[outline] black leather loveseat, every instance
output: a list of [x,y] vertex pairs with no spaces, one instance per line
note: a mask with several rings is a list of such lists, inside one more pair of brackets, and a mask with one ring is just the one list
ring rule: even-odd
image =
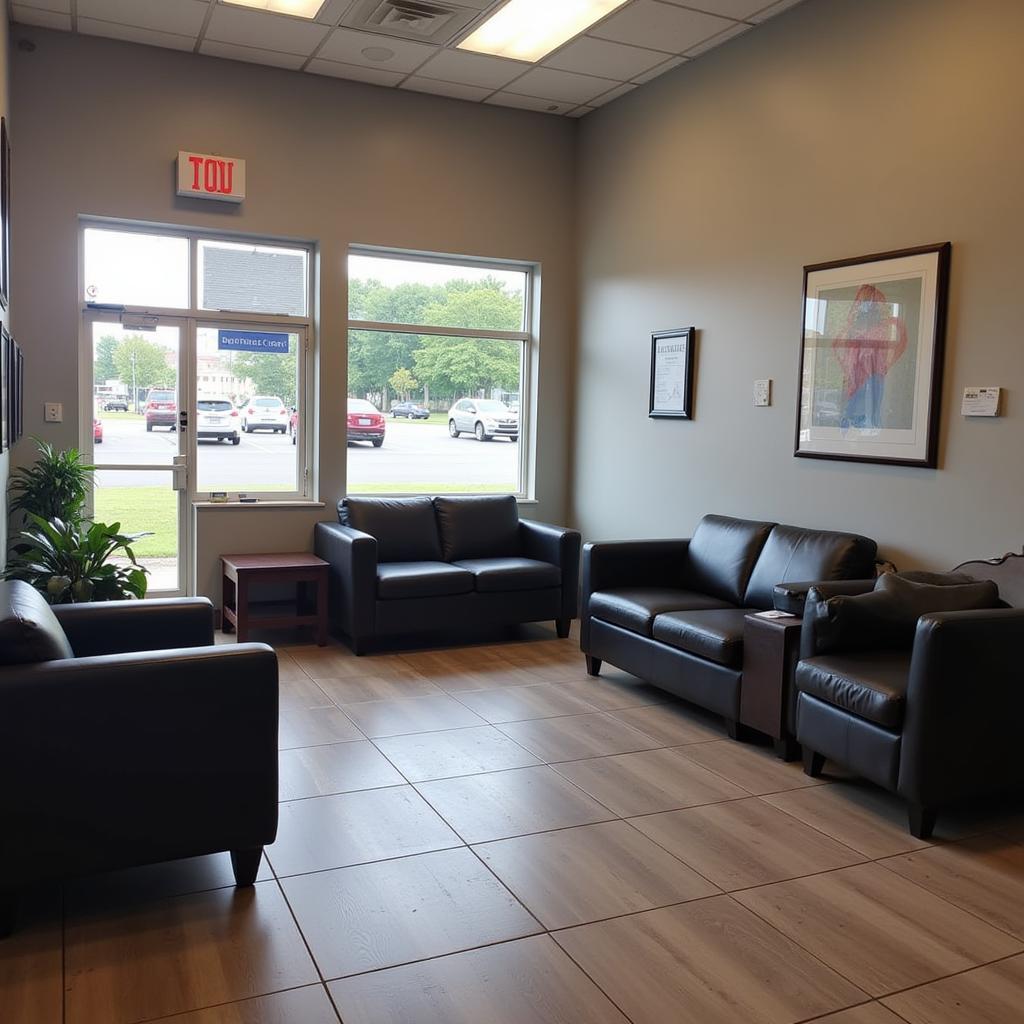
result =
[[26,582],[0,582],[0,879],[0,932],[11,923],[16,892],[36,882],[230,850],[237,884],[252,885],[264,846],[275,840],[278,814],[278,664],[274,650],[262,644],[214,646],[213,607],[207,599],[128,601],[51,607]]
[[[774,608],[777,585],[802,581],[857,579],[873,576],[876,542],[861,536],[710,515],[703,517],[691,539],[653,540],[587,544],[583,552],[581,643],[590,675],[598,675],[603,660],[725,717],[732,736],[737,735],[742,674],[744,617],[750,612]],[[807,586],[780,588],[779,595],[785,611],[802,612],[797,595],[806,594]]]
[[372,638],[464,627],[555,620],[559,637],[566,637],[578,606],[580,536],[576,531],[520,519],[514,496],[476,496],[385,498],[346,497],[338,503],[339,522],[318,523],[315,532],[315,554],[329,562],[331,628],[347,637],[355,653],[361,653]]

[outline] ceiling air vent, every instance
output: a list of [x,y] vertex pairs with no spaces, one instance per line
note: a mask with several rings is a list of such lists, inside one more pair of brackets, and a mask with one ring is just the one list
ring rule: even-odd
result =
[[444,43],[455,37],[480,12],[452,4],[432,2],[432,0],[363,0],[343,19],[342,24],[364,29],[432,43]]

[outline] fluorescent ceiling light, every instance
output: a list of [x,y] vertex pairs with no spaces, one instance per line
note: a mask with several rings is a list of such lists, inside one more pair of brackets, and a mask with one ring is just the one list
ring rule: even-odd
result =
[[270,12],[290,15],[311,20],[315,19],[327,0],[223,0],[223,2],[239,6],[264,10]]
[[511,0],[458,45],[460,49],[531,62],[536,62],[622,5],[627,0]]

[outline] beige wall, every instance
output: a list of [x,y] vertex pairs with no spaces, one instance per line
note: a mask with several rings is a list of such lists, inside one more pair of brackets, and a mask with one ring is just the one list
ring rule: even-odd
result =
[[[19,298],[18,331],[28,359],[26,429],[64,445],[77,444],[78,374],[77,217],[95,215],[313,240],[319,243],[320,495],[331,506],[345,487],[345,446],[330,439],[344,437],[346,380],[345,255],[350,242],[541,262],[543,267],[537,483],[538,505],[526,513],[560,522],[566,514],[571,350],[575,324],[573,225],[574,122],[560,119],[110,41],[18,27],[14,34],[37,42],[35,53],[13,53],[13,96],[19,122],[15,159],[19,179],[14,275]],[[244,542],[253,550],[309,548],[312,524],[324,512],[219,509],[199,515],[197,579],[200,593],[210,593],[218,553]],[[175,198],[172,163],[181,148],[246,157],[248,198],[240,208]],[[63,426],[41,423],[45,400],[64,402]]]
[[[858,530],[874,536],[897,563],[944,567],[970,557],[996,555],[1024,543],[1024,349],[1021,310],[1024,71],[1024,4],[1014,0],[809,0],[787,13],[583,120],[579,150],[581,299],[573,473],[573,512],[586,537],[685,535],[707,511]],[[947,240],[954,246],[939,470],[906,469],[793,459],[803,264]],[[650,331],[692,324],[700,330],[694,423],[647,419]],[[958,398],[966,385],[999,385],[1009,390],[1003,419],[963,420]],[[752,408],[752,381],[763,376],[775,379],[774,405]]]

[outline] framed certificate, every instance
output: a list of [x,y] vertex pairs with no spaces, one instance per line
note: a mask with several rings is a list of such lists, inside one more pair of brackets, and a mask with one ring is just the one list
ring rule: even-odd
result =
[[655,418],[673,418],[692,419],[694,349],[695,327],[652,333],[650,397],[649,416]]

